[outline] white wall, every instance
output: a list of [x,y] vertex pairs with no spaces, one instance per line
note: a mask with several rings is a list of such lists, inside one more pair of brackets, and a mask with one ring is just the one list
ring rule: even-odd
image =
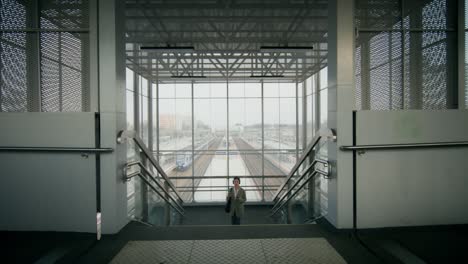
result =
[[124,2],[115,0],[103,0],[98,2],[99,6],[99,21],[98,25],[100,29],[99,34],[99,98],[100,106],[99,110],[101,118],[100,122],[101,130],[101,147],[113,148],[115,150],[112,154],[101,157],[100,176],[102,232],[104,234],[114,234],[121,230],[129,221],[127,214],[127,202],[126,181],[123,180],[124,176],[123,169],[126,162],[126,144],[117,144],[116,140],[118,131],[126,129],[125,70],[125,51],[124,20],[120,18],[124,15]]
[[[468,147],[458,148],[410,149],[388,150],[373,150],[357,156],[357,228],[366,228],[458,224],[468,224],[468,155]],[[357,145],[363,145],[468,141],[468,111],[449,110],[445,111],[361,111],[357,113]]]
[[355,51],[354,40],[355,38],[353,25],[354,13],[349,10],[354,10],[353,1],[343,0],[333,0],[328,3],[329,12],[328,51],[328,87],[319,87],[324,90],[320,93],[326,93],[328,110],[326,123],[328,128],[333,129],[337,132],[337,142],[329,142],[327,147],[328,149],[328,158],[332,166],[332,173],[331,178],[328,182],[328,205],[326,219],[337,228],[351,228],[353,223],[352,212],[352,190],[352,153],[339,151],[338,147],[342,145],[352,145],[352,112],[355,108],[354,62],[353,64]]
[[[95,158],[94,154],[88,154],[87,158],[78,153],[36,152],[0,152],[0,210],[3,214],[0,218],[0,230],[74,231],[81,232],[96,232],[96,183]],[[0,113],[0,146],[35,147],[75,147],[90,148],[94,147],[94,113]]]

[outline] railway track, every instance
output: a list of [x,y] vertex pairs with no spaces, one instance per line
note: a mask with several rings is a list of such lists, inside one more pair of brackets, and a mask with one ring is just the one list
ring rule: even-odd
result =
[[249,151],[249,154],[241,153],[244,162],[250,174],[251,175],[265,175],[264,183],[261,178],[254,178],[252,179],[258,187],[264,184],[265,188],[275,187],[274,190],[265,190],[265,200],[272,200],[277,188],[283,183],[284,179],[282,178],[266,178],[270,175],[271,176],[285,175],[286,176],[284,172],[267,159],[264,160],[265,167],[264,170],[264,174],[262,172],[262,156],[259,150],[254,149],[251,145],[241,138],[238,137],[234,137],[234,141],[238,149],[245,150]]
[[[179,171],[175,169],[175,168],[168,173],[167,174],[178,190],[184,202],[191,201],[192,197],[192,186],[196,189],[199,184],[201,180],[196,176],[204,176],[204,175],[212,160],[214,156],[210,154],[206,155],[201,154],[197,157],[187,169],[183,171]],[[208,150],[217,150],[221,142],[222,138],[217,138],[209,145]],[[193,179],[176,179],[182,177],[192,177],[192,166],[195,166],[194,177]]]

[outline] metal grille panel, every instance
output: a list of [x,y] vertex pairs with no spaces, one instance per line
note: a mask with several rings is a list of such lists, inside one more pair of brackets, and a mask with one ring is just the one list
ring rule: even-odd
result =
[[355,97],[356,95],[356,105],[357,109],[361,110],[362,108],[361,97],[362,97],[361,72],[361,48],[362,47],[358,46],[355,51],[355,73],[356,77],[355,78],[356,92]]
[[[403,64],[404,62],[403,83],[404,89],[403,98],[404,108],[406,109],[410,109],[411,102],[410,97],[410,48],[411,34],[407,31],[406,31],[403,36],[404,36],[404,45],[403,43],[404,51],[404,59]],[[409,28],[409,17],[405,17],[403,21],[403,23],[404,27],[408,26]]]
[[74,70],[64,66],[63,73],[63,77],[65,81],[62,86],[63,92],[63,111],[67,111],[74,112],[82,111],[82,104],[81,106],[82,98],[82,93],[81,89],[82,85],[81,78],[81,72]]
[[[356,60],[356,76],[356,101],[358,109],[363,109],[368,106],[370,110],[427,109],[445,109],[454,104],[448,101],[449,94],[455,90],[453,78],[450,74],[451,67],[457,63],[448,60],[456,60],[455,56],[449,55],[450,47],[456,47],[456,37],[449,37],[455,25],[456,14],[448,14],[455,11],[454,7],[448,8],[451,3],[446,0],[435,0],[421,2],[402,1],[405,14],[403,21],[394,19],[392,25],[386,24],[394,30],[400,30],[403,23],[402,32],[371,32],[383,28],[381,24],[372,22],[376,17],[388,14],[388,6],[375,4],[374,1],[359,1],[358,9],[363,9],[357,15],[358,24],[363,25],[372,31],[359,32]],[[361,60],[369,55],[369,62]],[[371,6],[366,6],[364,3],[372,2]],[[394,10],[396,18],[398,12]],[[367,45],[369,50],[363,49]],[[377,10],[380,5],[381,10]],[[365,98],[368,93],[369,98]]]
[[[422,54],[423,58],[423,69],[422,100],[423,102],[422,109],[446,109],[447,107],[447,55],[447,46],[445,42],[441,42],[436,45],[430,46],[427,48],[423,48]],[[440,33],[433,34],[425,32],[423,35],[423,44],[426,36],[437,35],[442,34]],[[438,37],[428,37],[433,40]]]
[[370,110],[387,110],[390,104],[389,95],[389,86],[390,82],[388,74],[389,70],[388,63],[370,71],[370,85],[373,89],[370,89]]
[[40,0],[41,12],[41,28],[55,28],[70,29],[89,28],[89,4],[88,0]]
[[73,35],[70,33],[64,33],[61,35],[62,57],[62,62],[63,64],[81,71],[82,66],[81,62],[82,58],[82,34],[77,34]]
[[53,33],[42,33],[41,36],[41,91],[42,111],[47,112],[56,112],[61,111],[60,78],[59,53],[60,53],[59,34]]
[[468,109],[468,32],[465,32],[465,108]]
[[41,59],[41,88],[42,110],[44,112],[57,112],[61,111],[60,98],[60,94],[59,73],[59,65],[56,61],[52,61],[48,59]]
[[422,23],[423,29],[429,30],[432,29],[443,29],[456,28],[456,16],[448,16],[448,9],[447,5],[449,0],[434,0],[429,2],[429,3],[422,7]]
[[83,39],[87,39],[87,35],[67,33],[43,33],[41,36],[41,89],[42,111],[67,111],[76,112],[83,111],[83,105],[82,100],[89,101],[83,95],[88,86],[86,80],[83,84],[82,73],[82,46]]
[[356,26],[359,28],[370,28],[379,29],[390,28],[400,20],[401,20],[401,8],[398,0],[382,0],[378,1],[372,0],[355,0],[356,21]]
[[402,65],[402,33],[398,32],[391,33],[391,47],[389,51],[390,53],[389,57],[391,58],[390,63],[390,90],[391,88],[390,97],[390,110],[396,110],[403,109],[403,83],[402,76],[403,72]]
[[467,33],[468,25],[468,1],[465,1],[465,108],[468,109],[468,31]]
[[390,40],[388,32],[383,32],[371,38],[369,47],[370,51],[370,90],[370,109],[375,110],[387,110],[389,106],[390,91],[389,66],[389,51],[390,47],[389,42]]
[[[39,40],[39,50],[35,50],[37,33],[25,33],[0,33],[0,50],[1,56],[0,111],[15,112],[30,111],[34,107],[41,105],[40,111],[83,111],[89,109],[89,73],[82,70],[89,69],[88,65],[89,61],[86,52],[89,41],[89,34],[72,32],[40,33]],[[28,30],[27,26],[36,27],[29,15],[36,12],[40,12],[40,29],[86,30],[89,25],[89,0],[38,0],[38,6],[27,1],[11,0],[0,0],[0,29]],[[34,92],[35,87],[28,88],[28,85],[40,82],[40,91]],[[41,74],[35,74],[38,69]]]
[[7,29],[26,28],[26,11],[25,7],[21,4],[14,0],[0,0],[0,29]]
[[1,71],[0,84],[0,111],[5,112],[27,112],[27,103],[26,58],[26,54],[24,46],[26,39],[26,34],[22,33],[4,33],[0,35],[0,67]]
[[401,60],[401,33],[397,32],[381,32],[377,34],[373,33],[360,33],[358,41],[359,45],[356,49],[356,102],[357,109],[383,110],[402,109],[402,86],[401,73],[402,69]]

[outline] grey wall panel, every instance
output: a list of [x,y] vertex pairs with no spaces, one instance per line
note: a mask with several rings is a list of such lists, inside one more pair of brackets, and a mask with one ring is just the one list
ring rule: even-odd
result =
[[401,226],[441,225],[446,224],[468,224],[468,193],[465,188],[468,184],[468,148],[451,149],[371,151],[357,157],[357,223],[359,228],[367,228]]
[[[457,148],[378,150],[367,151],[357,156],[357,224],[359,228],[456,224],[468,224],[468,193],[465,188],[468,184],[468,147]],[[447,110],[449,111],[397,111],[391,112],[363,111],[357,113],[357,145],[378,144],[424,143],[447,141],[468,141],[468,111]]]
[[127,198],[126,194],[127,187],[127,183],[124,179],[124,168],[126,161],[126,144],[116,144],[117,133],[125,128],[125,114],[121,113],[101,113],[101,140],[102,146],[116,149],[111,155],[105,155],[101,156],[101,201],[102,223],[102,230],[103,234],[115,234],[129,221],[127,217]]
[[0,230],[22,230],[57,231],[96,232],[96,200],[95,155],[89,153],[87,158],[78,153],[0,153],[0,209],[2,213],[0,220]]
[[94,113],[85,112],[81,113],[31,113],[0,113],[0,122],[2,129],[0,129],[0,146],[14,146],[37,147],[75,147],[92,148],[95,146],[94,129]]
[[422,143],[431,142],[468,141],[468,111],[464,110],[445,110],[435,111],[413,110],[406,110],[404,111],[359,111],[357,115],[357,145],[387,144]]

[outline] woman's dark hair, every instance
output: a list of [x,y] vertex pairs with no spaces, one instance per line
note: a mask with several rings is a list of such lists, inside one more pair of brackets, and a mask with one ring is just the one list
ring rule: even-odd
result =
[[239,176],[238,178],[237,176],[233,178],[233,182],[237,179],[239,182],[240,185],[240,181],[241,183]]

